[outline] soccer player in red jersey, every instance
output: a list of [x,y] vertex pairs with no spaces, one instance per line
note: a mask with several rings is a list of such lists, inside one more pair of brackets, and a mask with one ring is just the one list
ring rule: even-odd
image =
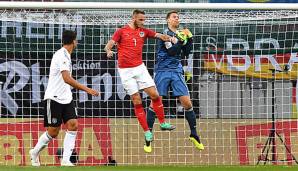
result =
[[[137,118],[145,133],[145,138],[146,142],[151,142],[153,139],[153,135],[148,126],[146,119],[146,114],[143,107],[142,103],[142,99],[140,95],[139,90],[144,90],[148,94],[152,101],[153,110],[156,114],[159,121],[161,130],[172,130],[176,127],[166,122],[165,123],[164,110],[161,98],[160,98],[154,82],[142,60],[142,49],[146,38],[158,38],[164,41],[171,41],[171,37],[169,36],[158,33],[144,27],[145,17],[145,12],[140,10],[134,10],[131,21],[126,25],[115,32],[112,38],[105,47],[108,59],[112,57],[114,52],[112,50],[113,46],[117,44],[118,54],[118,69],[121,80],[124,88],[130,96],[133,102],[135,114]],[[144,147],[145,152],[151,152],[152,150],[151,146],[146,146],[146,143]]]

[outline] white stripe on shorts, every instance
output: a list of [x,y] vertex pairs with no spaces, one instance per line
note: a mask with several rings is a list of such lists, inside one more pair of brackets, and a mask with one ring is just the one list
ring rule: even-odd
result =
[[50,104],[51,100],[49,99],[47,99],[47,116],[48,124],[51,124],[51,111]]

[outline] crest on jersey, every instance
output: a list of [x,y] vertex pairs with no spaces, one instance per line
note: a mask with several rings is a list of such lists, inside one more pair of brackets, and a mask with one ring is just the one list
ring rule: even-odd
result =
[[140,37],[144,37],[145,33],[144,35],[144,32],[140,32],[139,35]]

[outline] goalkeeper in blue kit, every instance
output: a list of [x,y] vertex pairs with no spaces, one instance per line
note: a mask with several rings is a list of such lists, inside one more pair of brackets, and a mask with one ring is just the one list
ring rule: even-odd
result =
[[[168,35],[172,37],[171,42],[165,42],[158,38],[157,47],[157,61],[155,65],[155,74],[154,79],[158,91],[161,96],[167,96],[170,88],[172,89],[172,95],[179,98],[179,100],[185,111],[185,117],[189,125],[190,129],[190,134],[189,138],[197,149],[203,150],[204,148],[196,129],[196,116],[194,112],[188,89],[183,74],[183,68],[181,62],[181,57],[186,57],[190,54],[192,47],[192,33],[187,29],[179,30],[179,15],[177,11],[170,11],[166,17],[168,25],[168,28],[164,30],[164,34]],[[153,127],[155,119],[155,114],[153,109],[149,108],[147,115],[147,119],[148,125],[151,131]],[[145,142],[144,150],[147,151],[149,148],[151,152],[151,146],[150,142]]]

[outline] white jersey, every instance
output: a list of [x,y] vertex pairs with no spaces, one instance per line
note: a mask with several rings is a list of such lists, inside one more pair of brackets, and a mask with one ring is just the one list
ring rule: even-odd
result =
[[66,70],[67,71],[72,72],[71,61],[69,52],[63,47],[57,51],[56,52],[53,56],[53,57],[51,61],[49,79],[46,90],[44,98],[44,100],[49,99],[54,100],[59,103],[63,104],[67,104],[71,102],[73,98],[72,96],[71,87],[70,85],[64,82],[61,72]]

